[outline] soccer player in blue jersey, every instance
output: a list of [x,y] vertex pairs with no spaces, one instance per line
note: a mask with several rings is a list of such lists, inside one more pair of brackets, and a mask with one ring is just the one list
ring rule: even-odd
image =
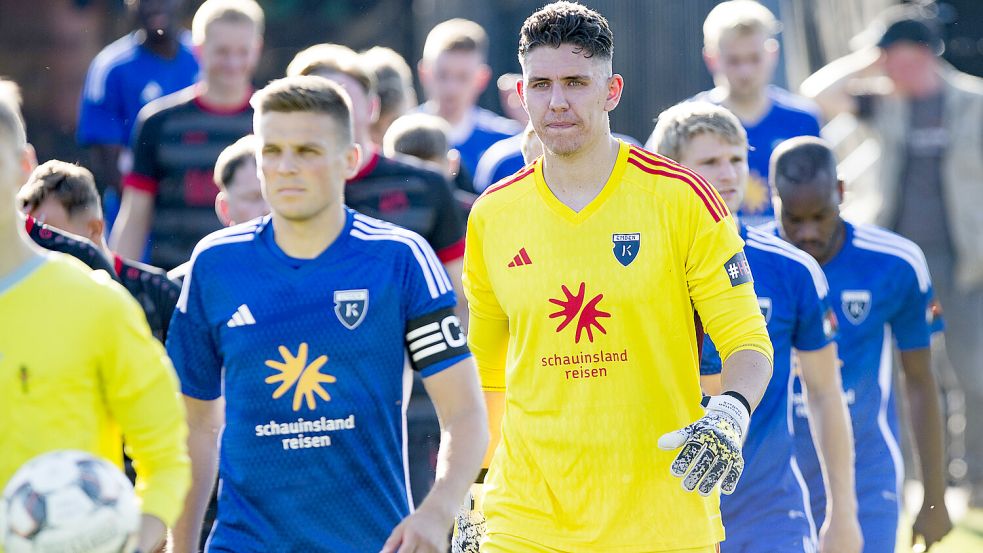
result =
[[[178,370],[189,411],[190,445],[195,483],[175,536],[179,552],[193,551],[218,460],[218,514],[206,550],[216,552],[323,551],[444,551],[453,514],[477,473],[487,443],[486,418],[475,369],[456,315],[453,289],[434,252],[419,235],[348,210],[343,203],[344,182],[358,167],[359,148],[353,144],[350,101],[342,89],[321,77],[291,77],[271,83],[253,97],[262,187],[272,215],[211,234],[197,245],[172,325],[167,346]],[[406,409],[413,369],[421,373],[443,426],[437,478],[429,495],[414,512],[406,462]]]
[[[819,139],[801,136],[777,146],[771,159],[771,182],[781,201],[779,224],[771,230],[811,255],[822,267],[830,286],[829,300],[839,322],[838,343],[843,383],[849,405],[856,444],[856,490],[866,552],[894,553],[898,522],[903,471],[898,417],[896,413],[892,369],[892,343],[899,347],[912,425],[925,491],[924,502],[914,522],[913,536],[923,538],[927,547],[940,540],[952,527],[944,502],[943,435],[938,388],[930,364],[931,315],[929,311],[932,288],[924,255],[918,246],[896,234],[874,226],[852,224],[840,218],[839,208],[843,195],[843,183],[837,179],[836,160],[828,145]],[[826,498],[809,433],[809,422],[803,416],[795,416],[796,454],[812,495],[813,515],[822,520]]]
[[780,27],[774,16],[763,4],[753,0],[732,0],[719,3],[708,14],[703,24],[705,62],[714,80],[715,87],[694,97],[724,106],[738,117],[747,131],[750,148],[748,155],[750,171],[747,188],[738,214],[749,227],[772,221],[774,214],[768,182],[768,162],[772,149],[785,139],[802,135],[819,136],[819,108],[809,101],[771,84],[779,57],[779,42],[775,39]]
[[[720,546],[724,553],[808,553],[816,551],[816,530],[809,505],[809,495],[794,455],[794,438],[791,432],[793,361],[795,356],[808,389],[808,406],[830,492],[829,515],[819,535],[819,552],[860,552],[862,546],[854,489],[853,444],[838,371],[834,337],[836,325],[827,302],[828,285],[820,267],[810,256],[779,238],[740,224],[740,234],[746,243],[745,253],[754,277],[754,289],[775,350],[775,367],[769,386],[752,419],[743,450],[746,468],[734,494],[721,496],[721,511],[728,538]],[[738,119],[726,109],[706,102],[683,102],[661,113],[652,139],[658,153],[674,159],[706,177],[733,211],[740,205],[748,177],[747,136]],[[721,360],[711,340],[705,340],[701,368],[703,390],[710,395],[719,393]]]

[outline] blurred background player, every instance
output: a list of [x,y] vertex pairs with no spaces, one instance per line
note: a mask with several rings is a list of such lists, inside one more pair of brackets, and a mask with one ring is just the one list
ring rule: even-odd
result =
[[413,86],[413,76],[412,71],[406,61],[400,54],[388,47],[376,46],[361,53],[361,58],[368,68],[375,75],[379,105],[378,117],[370,126],[370,135],[373,143],[381,145],[386,132],[393,121],[415,108],[417,104],[416,92]]
[[[189,408],[190,443],[195,483],[175,539],[178,553],[193,550],[218,459],[220,482],[218,517],[209,541],[208,551],[397,551],[437,552],[446,547],[447,523],[478,469],[487,438],[486,421],[473,363],[453,307],[455,299],[448,279],[423,239],[414,233],[354,212],[342,203],[346,178],[357,170],[359,151],[353,140],[349,101],[341,87],[319,77],[291,77],[271,83],[254,96],[262,185],[273,215],[214,233],[197,245],[168,343]],[[431,492],[414,512],[407,478],[405,420],[411,369],[420,372],[442,422],[441,470]]]
[[522,103],[517,91],[516,83],[522,79],[522,75],[518,73],[506,73],[499,76],[496,83],[499,94],[499,100],[502,110],[506,117],[515,121],[523,127],[529,123],[529,117],[523,107]]
[[807,101],[771,84],[779,56],[779,44],[775,37],[781,28],[771,11],[754,0],[733,0],[720,3],[711,10],[704,22],[704,58],[716,86],[694,98],[722,105],[737,116],[747,131],[750,148],[748,155],[750,171],[747,188],[741,208],[737,213],[745,224],[752,226],[772,221],[774,212],[768,182],[768,165],[772,148],[783,140],[800,135],[819,136],[818,108]]
[[216,190],[212,181],[213,165],[221,150],[251,131],[252,111],[248,101],[253,89],[251,81],[260,55],[264,24],[263,10],[252,0],[207,0],[196,12],[192,27],[192,35],[200,57],[203,78],[200,84],[148,104],[140,113],[133,137],[134,165],[125,178],[120,216],[111,233],[110,244],[123,257],[142,260],[148,234],[152,237],[150,264],[169,270],[188,259],[196,242],[221,226],[213,214]]
[[52,159],[36,168],[17,196],[20,209],[29,215],[43,221],[52,226],[86,238],[98,245],[106,256],[114,261],[114,271],[120,281],[142,307],[154,336],[163,343],[180,291],[179,286],[168,279],[163,270],[122,258],[111,251],[105,241],[105,223],[93,175],[83,167]]
[[482,27],[473,21],[458,18],[445,21],[433,27],[427,37],[422,58],[418,64],[418,75],[428,100],[420,106],[424,112],[440,116],[449,122],[452,128],[451,145],[461,153],[461,164],[469,177],[475,175],[478,162],[484,152],[497,141],[516,135],[522,127],[515,121],[500,116],[477,105],[477,100],[491,80],[491,68],[487,65],[488,47],[488,36]]
[[965,395],[966,478],[972,487],[971,505],[983,509],[983,285],[983,240],[979,240],[983,221],[983,134],[979,131],[983,115],[983,81],[957,70],[940,58],[944,47],[938,29],[940,22],[910,8],[886,13],[870,29],[878,43],[832,62],[802,83],[803,92],[816,100],[830,119],[844,113],[854,114],[866,129],[872,130],[881,147],[873,179],[861,184],[852,183],[844,210],[853,218],[888,228],[915,242],[925,252],[935,291],[946,317],[945,348]]
[[[754,277],[754,288],[775,352],[774,373],[749,428],[744,448],[745,470],[734,494],[721,497],[721,512],[728,537],[721,545],[722,552],[805,553],[816,551],[816,530],[809,503],[809,494],[794,456],[795,442],[789,423],[792,411],[793,354],[808,395],[804,394],[828,492],[827,515],[819,537],[819,552],[862,552],[862,543],[854,485],[853,438],[840,380],[835,340],[836,323],[827,299],[828,285],[819,265],[807,254],[772,235],[745,226],[738,218],[740,233],[745,242],[745,252]],[[747,136],[738,119],[725,108],[701,101],[679,103],[659,115],[652,142],[659,152],[706,177],[733,212],[740,208],[748,177]],[[701,372],[704,394],[720,394],[720,358],[708,335],[702,353]]]
[[[468,221],[465,280],[471,318],[468,336],[481,375],[493,439],[486,457],[487,484],[476,484],[458,519],[456,546],[468,552],[481,528],[481,509],[488,522],[483,552],[585,550],[712,552],[723,538],[716,487],[729,494],[737,484],[743,462],[740,449],[750,416],[771,378],[771,346],[755,296],[739,236],[725,205],[710,186],[690,170],[619,141],[610,134],[609,114],[620,102],[624,80],[612,70],[613,36],[605,17],[577,3],[555,2],[530,15],[520,30],[519,56],[524,72],[520,95],[546,154],[519,174],[486,190],[474,205]],[[706,411],[700,406],[695,309],[718,341],[724,360],[722,394],[709,399]]]
[[0,85],[0,352],[0,422],[5,430],[0,435],[0,488],[24,462],[42,453],[60,449],[84,450],[122,465],[121,433],[138,468],[137,493],[142,500],[142,516],[138,547],[142,551],[152,551],[164,540],[166,527],[177,519],[190,478],[185,442],[186,430],[184,411],[178,399],[176,378],[161,345],[152,337],[137,304],[107,273],[89,270],[72,258],[40,250],[25,235],[15,202],[15,193],[28,178],[33,161],[12,83]]
[[94,173],[99,191],[106,194],[105,203],[110,227],[119,208],[121,164],[125,165],[124,172],[128,172],[133,158],[128,154],[121,161],[121,153],[129,149],[133,127],[141,107],[154,100],[192,85],[198,78],[199,68],[193,52],[190,33],[180,26],[180,14],[184,0],[126,0],[129,11],[136,19],[138,29],[109,44],[96,56],[89,67],[82,93],[76,135],[77,143],[88,150],[88,165]]
[[[345,204],[359,212],[403,227],[422,235],[433,249],[450,278],[458,299],[456,309],[459,319],[466,321],[467,310],[461,282],[464,241],[464,223],[447,181],[440,174],[379,155],[379,146],[371,141],[369,129],[378,113],[378,98],[375,92],[375,79],[358,54],[346,47],[334,44],[320,44],[299,52],[288,66],[287,75],[312,75],[326,78],[345,89],[352,102],[351,112],[354,138],[362,153],[358,170],[345,184]],[[414,375],[415,382],[408,415],[409,437],[411,442],[409,462],[414,498],[422,500],[436,476],[436,452],[439,445],[439,422],[426,394],[421,376]]]
[[[857,499],[866,552],[894,553],[899,519],[903,470],[893,384],[893,342],[899,347],[912,426],[925,492],[924,501],[914,523],[913,534],[932,546],[953,528],[944,502],[943,433],[938,387],[931,368],[929,308],[933,290],[925,257],[916,244],[889,231],[869,225],[855,225],[842,219],[839,209],[843,196],[843,182],[838,180],[835,156],[827,144],[816,138],[800,137],[784,142],[774,150],[771,165],[772,186],[781,201],[779,225],[761,229],[778,234],[816,259],[821,265],[830,286],[830,302],[839,323],[838,344],[844,390],[848,400],[855,442]],[[799,463],[810,489],[814,516],[819,522],[824,518],[826,498],[807,419],[798,411],[794,421]]]

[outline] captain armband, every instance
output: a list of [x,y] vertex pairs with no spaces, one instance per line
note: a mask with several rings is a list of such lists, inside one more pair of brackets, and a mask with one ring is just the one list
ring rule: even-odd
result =
[[461,327],[460,321],[451,308],[444,308],[408,322],[406,331],[405,340],[413,370],[422,371],[431,366],[440,362],[469,353],[467,345],[467,337]]

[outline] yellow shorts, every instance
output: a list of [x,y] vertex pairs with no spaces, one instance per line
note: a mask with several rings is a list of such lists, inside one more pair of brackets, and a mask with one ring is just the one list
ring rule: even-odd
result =
[[[489,534],[486,541],[481,545],[480,552],[485,553],[572,553],[542,545],[517,536],[496,533]],[[719,545],[678,550],[653,552],[651,553],[719,553]]]

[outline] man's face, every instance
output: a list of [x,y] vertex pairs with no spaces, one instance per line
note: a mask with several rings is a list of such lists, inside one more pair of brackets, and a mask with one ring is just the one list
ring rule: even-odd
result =
[[429,98],[435,101],[441,114],[458,116],[476,104],[478,98],[487,86],[490,76],[490,70],[477,51],[445,51],[431,60],[422,60],[420,74],[422,83]]
[[708,180],[721,196],[732,214],[737,212],[743,199],[749,171],[747,157],[747,146],[743,144],[735,144],[712,132],[704,132],[692,137],[682,149],[678,162],[694,170]]
[[620,76],[611,76],[609,63],[596,57],[587,58],[572,45],[563,43],[558,49],[540,45],[527,53],[523,63],[523,77],[520,93],[531,122],[545,149],[558,156],[571,155],[609,133],[607,114],[619,103],[622,83]]
[[270,212],[270,207],[264,198],[255,160],[247,160],[237,168],[226,188],[225,200],[227,207],[228,224],[238,224],[265,215]]
[[936,56],[928,46],[911,42],[901,41],[883,49],[883,65],[885,73],[894,84],[897,92],[916,97],[925,95],[930,83],[934,82],[929,74],[935,70],[936,64]]
[[181,0],[136,0],[135,7],[139,26],[151,37],[175,36],[178,24],[177,11],[181,4]]
[[339,137],[336,125],[329,115],[307,112],[266,112],[256,119],[256,133],[260,142],[259,162],[263,194],[275,215],[290,221],[303,222],[315,218],[330,207],[342,204],[345,181],[353,175],[358,164],[358,148],[352,144],[344,144]]
[[808,253],[819,262],[825,262],[832,256],[835,243],[835,236],[839,223],[839,193],[836,186],[828,183],[808,183],[788,187],[780,193],[779,219],[783,235],[787,240],[800,249]]
[[[707,62],[718,83],[727,85],[733,95],[739,97],[755,96],[771,82],[777,60],[777,41],[761,32],[741,33],[729,32],[723,34],[719,39],[717,52],[707,55]],[[719,83],[721,79],[726,83]]]
[[96,243],[100,243],[102,239],[97,230],[102,230],[102,224],[94,225],[95,216],[88,210],[83,210],[71,216],[57,198],[48,196],[34,209],[27,213],[39,221],[55,228],[87,238]]
[[208,83],[220,86],[227,89],[248,86],[256,69],[260,54],[262,39],[257,35],[255,26],[250,22],[215,21],[208,26],[205,40],[200,49],[200,59],[202,70]]

